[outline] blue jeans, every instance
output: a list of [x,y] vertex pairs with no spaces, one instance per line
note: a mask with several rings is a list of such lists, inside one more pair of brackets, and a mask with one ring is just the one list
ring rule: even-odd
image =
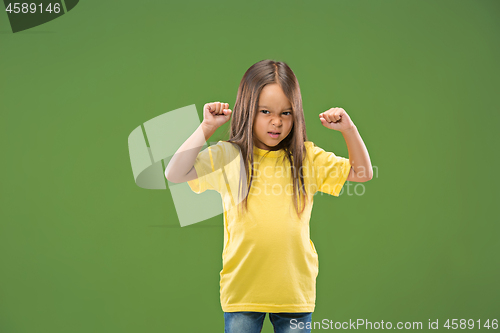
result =
[[[262,329],[266,313],[258,312],[224,312],[225,329],[224,333],[260,333]],[[312,312],[306,313],[269,313],[269,317],[274,329],[274,333],[309,333],[311,332],[310,328],[305,328],[311,326],[311,322],[312,316]]]

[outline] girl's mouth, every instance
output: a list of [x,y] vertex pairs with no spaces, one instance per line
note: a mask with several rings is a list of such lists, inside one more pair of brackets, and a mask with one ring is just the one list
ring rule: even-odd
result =
[[278,138],[280,133],[278,132],[268,132],[269,135],[273,138]]

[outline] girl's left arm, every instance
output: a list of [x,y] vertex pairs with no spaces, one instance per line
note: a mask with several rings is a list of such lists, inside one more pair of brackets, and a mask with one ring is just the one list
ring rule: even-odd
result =
[[320,114],[320,120],[325,127],[336,130],[341,132],[346,142],[349,154],[349,161],[351,165],[351,169],[348,176],[347,181],[361,182],[365,182],[372,179],[373,175],[373,171],[369,155],[366,147],[356,127],[344,109],[340,108],[332,108],[327,111]]

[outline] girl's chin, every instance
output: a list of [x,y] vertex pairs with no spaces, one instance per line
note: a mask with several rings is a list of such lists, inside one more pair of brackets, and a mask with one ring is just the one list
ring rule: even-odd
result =
[[270,142],[266,142],[264,145],[266,146],[266,150],[277,150],[277,147],[280,142],[274,142],[276,143]]
[[[253,144],[259,148],[267,150],[274,150],[278,149],[276,147],[280,144],[282,140],[280,139],[275,139],[271,138],[269,134],[267,134],[268,137],[263,140],[259,140],[257,141],[261,144],[257,145],[255,145],[255,143]],[[265,147],[266,148],[261,148],[261,147]]]

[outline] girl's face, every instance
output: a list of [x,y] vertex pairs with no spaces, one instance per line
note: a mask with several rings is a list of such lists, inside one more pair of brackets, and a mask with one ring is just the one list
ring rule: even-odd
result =
[[257,113],[254,120],[253,129],[254,145],[261,149],[268,150],[275,150],[275,148],[291,131],[293,123],[292,107],[286,96],[279,85],[275,83],[266,85],[262,90],[259,97]]

